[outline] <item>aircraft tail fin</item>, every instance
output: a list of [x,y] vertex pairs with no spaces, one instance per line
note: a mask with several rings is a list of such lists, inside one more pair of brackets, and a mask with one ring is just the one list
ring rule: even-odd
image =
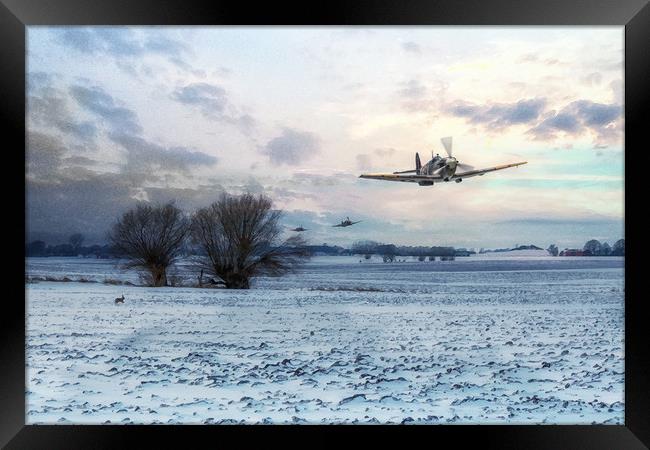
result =
[[421,163],[419,155],[416,151],[415,160],[416,173],[419,174],[421,167]]

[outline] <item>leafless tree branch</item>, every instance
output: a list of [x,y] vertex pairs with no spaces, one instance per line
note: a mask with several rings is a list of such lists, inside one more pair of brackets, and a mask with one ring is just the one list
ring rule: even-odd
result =
[[193,243],[201,248],[202,254],[198,259],[198,266],[207,273],[217,277],[223,281],[227,288],[249,289],[251,278],[261,275],[279,276],[292,270],[309,256],[305,246],[307,242],[300,236],[293,236],[281,242],[281,228],[278,223],[282,212],[272,209],[272,201],[264,195],[255,196],[251,194],[235,196],[224,194],[215,203],[199,210],[193,215],[191,223],[191,235]]
[[180,255],[183,244],[189,229],[189,220],[172,202],[162,205],[152,205],[141,203],[134,208],[126,212],[114,225],[108,236],[110,241],[116,249],[128,259],[127,267],[134,268],[146,271],[148,283],[153,286],[167,286],[167,269]]

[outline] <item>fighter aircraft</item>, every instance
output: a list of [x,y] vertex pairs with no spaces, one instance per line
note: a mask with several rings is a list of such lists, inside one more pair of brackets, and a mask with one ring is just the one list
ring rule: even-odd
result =
[[432,159],[424,165],[421,164],[420,158],[418,153],[416,153],[415,160],[415,170],[410,170],[395,172],[388,174],[384,173],[370,174],[361,174],[360,178],[405,182],[413,182],[417,183],[421,186],[432,186],[434,183],[454,181],[460,183],[465,178],[469,178],[475,176],[482,176],[486,173],[522,165],[527,163],[526,161],[501,165],[483,169],[475,169],[471,166],[460,162],[452,156],[452,137],[446,137],[441,139],[442,144],[446,151],[448,157],[441,157],[440,155],[432,156]]
[[355,224],[361,222],[361,221],[352,222],[349,218],[350,217],[346,217],[346,220],[343,220],[340,224],[334,225],[332,226],[335,227],[347,227]]
[[291,231],[298,232],[308,231],[308,229],[303,228],[301,224],[299,227],[291,229]]

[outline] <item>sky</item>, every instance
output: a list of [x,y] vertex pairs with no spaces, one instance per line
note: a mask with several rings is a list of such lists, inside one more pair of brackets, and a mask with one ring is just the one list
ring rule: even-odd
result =
[[[53,27],[29,26],[27,32],[27,88],[26,215],[28,240],[65,241],[70,233],[83,232],[87,243],[101,243],[114,220],[138,201],[163,202],[171,200],[188,212],[212,203],[221,193],[265,193],[283,213],[282,225],[287,229],[302,225],[311,244],[349,245],[360,238],[405,245],[447,245],[470,248],[500,248],[526,244],[580,247],[591,238],[611,243],[623,237],[624,213],[623,27]],[[423,186],[357,178],[362,173],[413,169],[415,151],[426,161],[432,152],[444,154],[440,139],[452,135],[455,158],[478,168],[521,161],[529,164],[458,182]],[[363,222],[348,228],[331,228],[346,217]]]

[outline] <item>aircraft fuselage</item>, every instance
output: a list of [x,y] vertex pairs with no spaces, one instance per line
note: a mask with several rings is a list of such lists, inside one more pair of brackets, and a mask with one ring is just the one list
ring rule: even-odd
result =
[[[452,157],[444,158],[437,155],[424,165],[423,165],[417,173],[420,175],[440,175],[444,181],[449,181],[456,171],[457,167],[457,160]],[[431,185],[434,183],[424,182],[426,184],[418,183],[421,185]]]

